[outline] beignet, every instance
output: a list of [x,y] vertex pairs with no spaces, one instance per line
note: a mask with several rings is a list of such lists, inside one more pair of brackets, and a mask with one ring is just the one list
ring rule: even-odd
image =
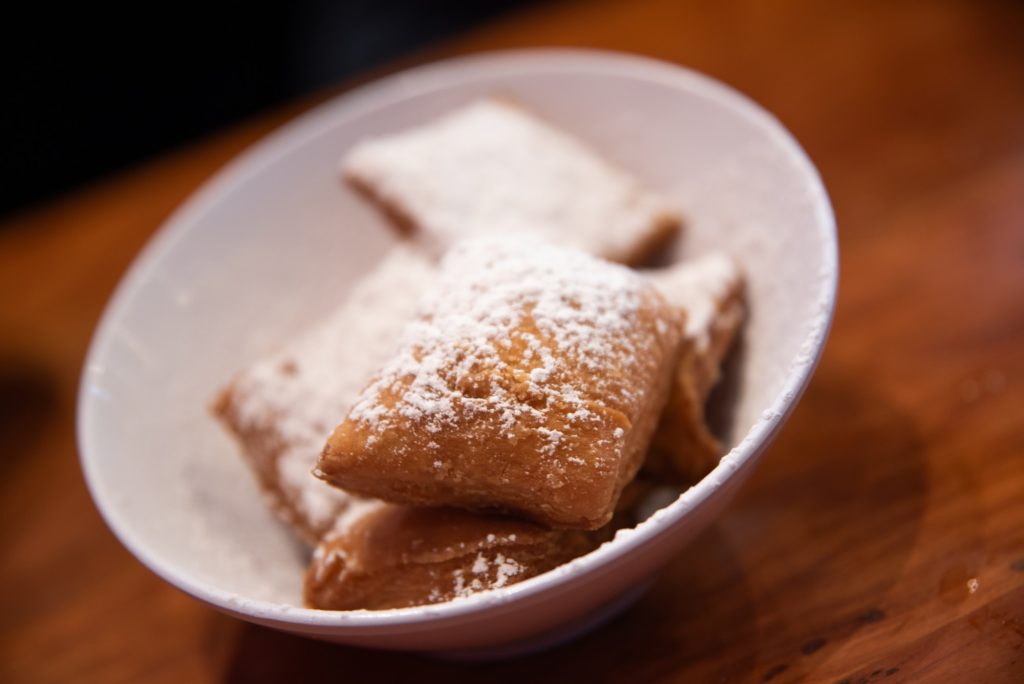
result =
[[513,104],[491,98],[471,103],[420,126],[358,143],[342,161],[343,176],[358,190],[378,203],[407,233],[438,255],[458,240],[486,234],[516,235],[528,232],[618,262],[634,264],[643,261],[678,232],[682,220],[670,202],[600,156],[587,145]]
[[680,493],[639,476],[626,485],[611,523],[595,531],[553,530],[522,519],[490,514],[480,514],[449,508],[416,508],[370,500],[353,506],[316,548],[305,577],[304,596],[306,606],[325,610],[382,609],[431,604],[511,585],[555,568],[608,542],[618,529],[635,526],[659,507],[671,502]]
[[351,411],[329,438],[316,471],[327,482],[358,494],[410,505],[443,506],[514,513],[553,527],[596,529],[609,521],[621,490],[637,472],[666,399],[683,327],[682,316],[638,273],[570,249],[554,246],[536,239],[492,237],[458,243],[443,260],[436,285],[421,304],[417,318],[404,330],[398,352],[360,395]]
[[239,373],[217,398],[212,410],[238,442],[273,510],[306,542],[313,546],[351,502],[348,494],[315,478],[311,473],[329,433],[351,407],[360,390],[395,350],[399,333],[412,316],[422,291],[431,283],[437,269],[430,260],[404,247],[396,247],[351,292],[348,298],[318,324],[286,343],[280,350]]
[[385,609],[437,603],[487,590],[508,586],[552,569],[597,547],[608,536],[577,530],[553,530],[525,520],[495,515],[482,515],[451,508],[417,508],[379,502],[343,528],[329,534],[316,549],[305,579],[304,596],[306,606],[328,610]]
[[722,455],[722,445],[709,429],[705,415],[705,406],[708,396],[720,377],[721,366],[742,324],[744,316],[743,277],[735,262],[723,254],[714,254],[689,262],[682,262],[672,267],[645,273],[668,301],[686,313],[686,328],[668,402],[660,420],[648,453],[645,470],[677,484],[691,484],[699,480],[716,466]]

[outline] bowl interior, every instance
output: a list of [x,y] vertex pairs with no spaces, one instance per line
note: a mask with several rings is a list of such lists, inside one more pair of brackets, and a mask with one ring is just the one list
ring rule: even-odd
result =
[[[233,163],[176,214],[132,268],[107,311],[87,362],[81,394],[80,435],[83,463],[94,497],[114,530],[136,554],[166,578],[250,601],[298,607],[306,554],[268,512],[233,443],[207,413],[212,395],[236,372],[330,309],[394,240],[380,215],[338,181],[337,159],[358,139],[415,124],[476,97],[495,94],[512,97],[585,140],[659,189],[679,199],[689,221],[676,258],[720,248],[738,257],[748,274],[750,314],[740,348],[719,401],[722,434],[730,448],[741,443],[755,425],[778,418],[801,387],[792,378],[816,358],[831,309],[836,260],[830,213],[816,174],[782,127],[742,97],[689,72],[637,59],[578,52],[537,52],[487,56],[444,63],[388,79],[330,103],[284,128]],[[755,451],[758,444],[746,444],[734,457]]]

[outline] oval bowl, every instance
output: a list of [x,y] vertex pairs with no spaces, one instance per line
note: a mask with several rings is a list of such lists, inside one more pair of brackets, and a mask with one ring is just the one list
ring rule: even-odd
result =
[[[78,423],[82,467],[97,507],[120,541],[158,576],[210,605],[249,621],[294,633],[361,646],[487,656],[513,653],[566,639],[626,605],[731,499],[796,403],[821,353],[831,319],[837,280],[837,248],[833,214],[819,175],[792,136],[763,108],[718,82],[683,68],[635,56],[582,50],[528,50],[467,56],[406,71],[336,98],[283,127],[240,156],[194,194],[152,239],[123,279],[102,317],[88,355],[80,389]],[[734,254],[748,274],[749,319],[716,400],[728,453],[712,473],[640,525],[586,556],[521,584],[436,606],[374,612],[326,612],[301,608],[301,580],[308,554],[268,512],[234,445],[207,413],[210,398],[233,374],[330,309],[394,241],[379,213],[338,182],[337,160],[357,139],[417,124],[476,97],[507,95],[587,141],[655,187],[679,200],[688,221],[674,259],[717,249]]]

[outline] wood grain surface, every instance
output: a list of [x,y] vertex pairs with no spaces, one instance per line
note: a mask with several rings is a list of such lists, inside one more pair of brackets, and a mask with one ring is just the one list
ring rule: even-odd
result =
[[329,645],[283,635],[218,614],[159,581],[119,546],[96,513],[79,473],[73,427],[75,392],[85,349],[104,302],[134,255],[175,206],[233,155],[314,102],[308,101],[266,115],[7,221],[0,240],[0,681],[451,681],[887,682],[1024,682],[1024,4],[1012,2],[691,2],[611,0],[536,4],[390,68],[473,51],[524,46],[575,45],[634,51],[696,68],[743,90],[778,115],[817,162],[834,202],[840,231],[842,273],[837,317],[824,359],[802,403],[750,483],[721,519],[684,552],[637,605],[600,630],[559,649],[507,663],[469,666]]

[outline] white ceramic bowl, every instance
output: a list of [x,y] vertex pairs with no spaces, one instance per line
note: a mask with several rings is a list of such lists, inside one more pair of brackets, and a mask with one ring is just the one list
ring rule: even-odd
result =
[[[480,55],[433,64],[390,77],[333,100],[286,126],[242,155],[196,193],[163,227],[123,279],[99,326],[88,357],[80,391],[79,438],[83,469],[96,504],[121,542],[160,577],[215,607],[249,621],[296,633],[363,646],[430,651],[511,652],[564,637],[621,607],[720,511],[744,480],[804,389],[822,349],[833,307],[838,270],[834,221],[820,178],[796,142],[770,114],[731,89],[686,69],[632,56],[580,50],[532,50]],[[634,530],[560,569],[502,590],[430,607],[374,612],[322,612],[299,607],[305,553],[267,511],[233,444],[206,412],[211,396],[232,374],[326,311],[383,254],[392,238],[379,214],[337,181],[337,160],[348,147],[365,136],[411,126],[480,95],[507,94],[584,139],[661,190],[679,198],[689,217],[681,255],[722,248],[742,261],[748,273],[750,317],[724,393],[725,439],[731,450],[714,472]]]

